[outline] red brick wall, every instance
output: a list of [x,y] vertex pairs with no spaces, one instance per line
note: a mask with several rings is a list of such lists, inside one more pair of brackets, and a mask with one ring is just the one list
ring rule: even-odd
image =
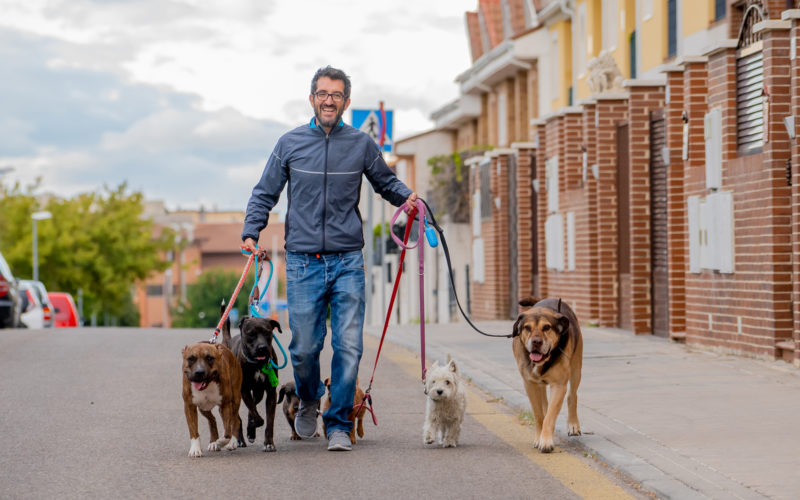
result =
[[[592,297],[588,310],[583,313],[583,321],[595,324],[599,323],[600,311],[599,303],[597,299],[599,292],[598,240],[599,236],[598,225],[598,203],[597,190],[598,184],[592,173],[592,166],[597,163],[598,153],[596,121],[596,103],[591,102],[583,105],[582,128],[582,137],[587,153],[587,167],[585,188],[587,197],[586,204],[586,217],[577,226],[576,230],[580,235],[581,245],[586,245],[588,273],[588,289]],[[585,220],[585,228],[583,224]]]
[[466,12],[466,23],[472,62],[474,62],[483,55],[483,44],[481,34],[479,17],[477,12]]
[[550,295],[550,286],[545,258],[546,254],[546,243],[544,229],[547,216],[547,194],[545,188],[546,171],[545,167],[548,157],[547,150],[548,136],[546,123],[539,121],[536,126],[536,138],[538,146],[536,152],[536,166],[538,183],[537,208],[537,238],[538,246],[537,250],[539,257],[539,268],[537,273],[539,278],[539,296],[545,297]]
[[631,275],[631,309],[630,313],[634,334],[652,333],[652,295],[651,258],[650,149],[650,112],[664,108],[664,92],[662,86],[636,86],[630,88],[630,95],[628,112],[629,118],[630,195]]
[[[795,129],[796,138],[791,142],[792,172],[792,240],[793,269],[792,273],[793,283],[793,324],[795,347],[794,364],[800,368],[800,167],[800,141],[797,137],[797,133],[800,129],[800,78],[800,59],[796,58],[791,62],[791,85],[792,93],[791,98],[792,114],[795,118]],[[800,20],[794,20],[790,35],[797,41],[800,36]]]
[[598,321],[601,326],[617,326],[619,321],[617,301],[619,288],[617,259],[618,253],[617,192],[617,162],[616,139],[618,125],[627,120],[628,103],[626,99],[615,98],[598,100],[596,107],[597,111],[596,137],[598,174],[596,197],[597,215],[598,247],[597,263],[598,279],[597,300],[599,310]]
[[686,201],[683,182],[684,176],[684,166],[682,158],[683,128],[682,116],[684,109],[683,69],[667,73],[667,86],[665,98],[665,111],[667,142],[669,150],[669,165],[667,169],[668,196],[667,203],[669,272],[668,273],[669,299],[668,308],[670,316],[669,321],[670,336],[674,338],[686,336],[686,274],[688,270],[688,250],[686,208]]
[[533,233],[536,228],[533,218],[534,212],[534,193],[531,181],[533,175],[531,158],[536,155],[536,149],[526,147],[518,149],[517,162],[516,195],[517,199],[517,227],[518,287],[520,297],[511,297],[512,302],[522,297],[537,295],[537,287],[535,281],[537,270],[533,268],[533,256],[537,249],[533,247]]
[[[509,319],[510,301],[509,293],[510,273],[509,261],[508,216],[509,201],[508,192],[508,153],[496,156],[492,155],[490,167],[490,192],[492,208],[491,217],[481,223],[481,236],[484,242],[484,283],[472,281],[472,315],[475,320]],[[480,167],[473,170],[473,184],[476,190],[480,189]],[[495,198],[500,200],[500,209],[495,203]]]

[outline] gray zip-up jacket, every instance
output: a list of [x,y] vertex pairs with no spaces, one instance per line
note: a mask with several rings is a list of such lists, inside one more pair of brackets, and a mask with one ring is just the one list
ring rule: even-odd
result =
[[287,181],[288,209],[285,225],[285,249],[292,252],[313,253],[328,253],[360,250],[364,245],[361,216],[358,207],[363,173],[377,193],[398,208],[413,192],[399,180],[385,163],[378,146],[367,134],[341,122],[327,135],[323,129],[317,126],[313,117],[311,122],[284,134],[278,141],[248,202],[242,235],[242,241],[249,237],[257,241],[260,231],[267,225],[270,211],[276,204]]

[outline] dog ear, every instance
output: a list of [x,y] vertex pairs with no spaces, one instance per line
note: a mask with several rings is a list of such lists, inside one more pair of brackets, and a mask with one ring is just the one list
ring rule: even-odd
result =
[[450,371],[455,373],[458,374],[458,368],[456,364],[455,360],[450,360],[450,361],[448,364],[448,368]]
[[282,330],[279,323],[276,320],[272,319],[268,319],[269,324],[271,324],[273,328],[277,328],[278,331],[282,333]]
[[520,314],[515,322],[513,326],[512,335],[512,337],[516,337],[520,335],[520,329],[525,316],[524,314]]
[[535,305],[539,300],[539,299],[532,296],[528,296],[528,297],[521,298],[518,303],[520,306],[525,307],[531,307]]
[[323,382],[326,388],[330,389],[330,378],[326,378]]
[[239,321],[238,326],[239,327],[241,333],[244,324],[248,318],[247,316],[242,316]]
[[569,326],[569,319],[563,315],[559,314],[555,317],[557,322],[556,325],[559,334],[564,334],[568,330]]

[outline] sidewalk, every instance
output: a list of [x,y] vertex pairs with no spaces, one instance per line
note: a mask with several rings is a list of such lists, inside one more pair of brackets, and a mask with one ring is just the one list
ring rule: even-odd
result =
[[[800,370],[784,362],[768,362],[700,351],[653,336],[636,336],[623,330],[583,327],[584,349],[583,375],[578,397],[582,437],[570,437],[592,454],[664,499],[791,499],[800,498]],[[465,377],[519,411],[531,411],[511,350],[511,339],[482,337],[465,324],[426,324],[426,352],[428,365],[435,359],[443,361],[447,353],[457,360]],[[419,325],[390,326],[387,340],[419,352]],[[511,333],[512,321],[483,322],[477,326],[490,333]],[[557,444],[566,440],[566,411],[563,407],[556,426]],[[379,338],[381,326],[368,326],[364,330]]]

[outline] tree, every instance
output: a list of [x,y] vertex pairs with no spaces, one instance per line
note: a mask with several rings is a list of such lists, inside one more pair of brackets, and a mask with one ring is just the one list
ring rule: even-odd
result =
[[70,292],[75,296],[80,288],[83,292],[84,304],[84,315],[107,314],[114,317],[129,316],[132,288],[137,281],[144,280],[150,273],[164,270],[171,264],[162,257],[174,247],[174,234],[168,228],[155,237],[153,221],[143,218],[143,195],[137,192],[129,193],[124,183],[115,189],[104,187],[104,192],[80,194],[71,199],[51,198],[43,208],[33,193],[38,187],[38,183],[23,189],[17,184],[10,188],[0,186],[0,212],[3,216],[0,220],[0,248],[16,275],[23,278],[32,277],[32,230],[31,213],[44,208],[52,213],[51,219],[41,221],[37,224],[39,276],[49,290]]
[[[227,302],[240,278],[240,273],[219,269],[210,269],[201,274],[195,283],[187,286],[186,301],[180,304],[172,313],[172,326],[178,328],[215,328],[220,318],[220,306],[223,299]],[[254,277],[250,271],[239,293],[235,307],[241,317],[249,314],[248,307],[248,297],[253,285]]]

